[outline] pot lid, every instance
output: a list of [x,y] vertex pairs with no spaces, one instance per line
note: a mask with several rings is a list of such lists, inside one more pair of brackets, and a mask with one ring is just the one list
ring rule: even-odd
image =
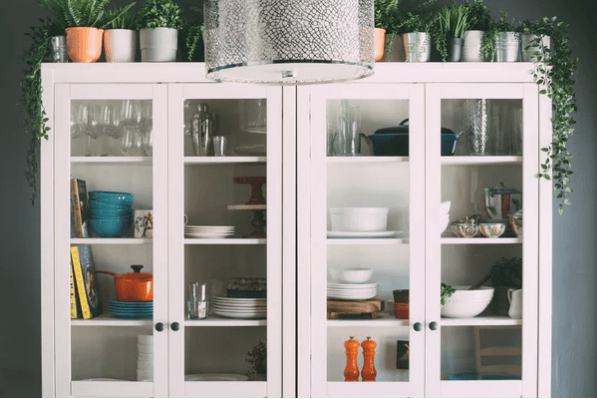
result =
[[150,273],[142,273],[140,272],[143,267],[142,265],[132,265],[131,268],[132,268],[134,272],[130,273],[125,273],[117,276],[120,278],[127,280],[132,280],[145,281],[152,280],[154,276]]
[[[374,134],[409,134],[409,124],[408,126],[409,119],[406,119],[401,122],[399,126],[389,127],[383,128],[376,130]],[[441,130],[441,134],[456,134],[451,129],[442,127]]]

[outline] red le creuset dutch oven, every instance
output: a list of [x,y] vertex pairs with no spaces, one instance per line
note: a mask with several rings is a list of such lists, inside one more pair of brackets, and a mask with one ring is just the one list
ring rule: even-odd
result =
[[96,271],[96,273],[102,273],[112,275],[115,280],[115,288],[118,301],[123,302],[148,302],[153,301],[153,277],[151,273],[141,273],[142,265],[132,265],[133,273],[126,273],[118,275],[114,272],[102,271]]

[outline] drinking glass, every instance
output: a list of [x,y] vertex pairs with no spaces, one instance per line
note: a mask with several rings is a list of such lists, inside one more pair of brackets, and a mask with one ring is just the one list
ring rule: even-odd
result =
[[360,127],[361,121],[361,112],[359,106],[349,106],[343,108],[343,127],[345,148],[344,155],[347,156],[356,156],[360,155],[361,149]]
[[125,126],[123,134],[121,141],[122,149],[122,153],[126,156],[144,156],[144,140],[143,135],[140,131],[136,126]]
[[465,101],[465,132],[466,130],[471,155],[489,155],[490,128],[489,121],[489,102],[485,99],[470,99]]
[[[92,156],[97,154],[97,152],[92,151],[92,138],[95,142],[101,133],[100,124],[100,110],[99,106],[92,104],[82,105],[81,116],[81,123],[82,131],[87,137],[86,156]],[[93,148],[97,147],[94,144]]]
[[72,106],[71,111],[71,138],[77,138],[81,136],[82,132],[81,119],[82,121],[82,110],[85,108],[81,104],[77,104]]
[[121,128],[120,109],[117,105],[113,104],[108,104],[102,108],[101,113],[101,121],[103,133],[109,138],[109,155],[119,155],[115,147],[115,141],[121,137],[123,132]]
[[200,284],[196,282],[188,285],[187,290],[187,314],[189,319],[206,319],[209,315],[210,311],[211,293],[211,284]]

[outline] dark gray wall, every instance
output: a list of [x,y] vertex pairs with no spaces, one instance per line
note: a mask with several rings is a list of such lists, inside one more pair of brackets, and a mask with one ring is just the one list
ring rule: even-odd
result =
[[[521,20],[556,15],[570,24],[571,46],[575,54],[581,57],[576,91],[580,112],[578,116],[579,125],[569,147],[575,155],[573,161],[575,173],[572,179],[575,191],[571,198],[573,206],[567,208],[564,216],[560,218],[554,205],[553,322],[553,365],[552,392],[555,397],[597,397],[597,349],[594,334],[597,329],[597,228],[597,208],[594,200],[597,196],[595,180],[597,144],[597,86],[594,75],[597,53],[597,44],[594,23],[597,19],[597,3],[593,0],[484,0],[496,12],[501,9]],[[26,151],[29,138],[23,130],[21,109],[15,106],[19,96],[19,82],[22,72],[20,61],[22,51],[29,42],[23,34],[43,15],[35,0],[4,0],[0,12],[0,37],[4,37],[0,62],[0,72],[2,79],[2,95],[0,99],[0,176],[2,220],[0,231],[0,397],[33,397],[41,395],[40,317],[40,255],[39,206],[31,207],[29,200],[30,191],[24,177]]]

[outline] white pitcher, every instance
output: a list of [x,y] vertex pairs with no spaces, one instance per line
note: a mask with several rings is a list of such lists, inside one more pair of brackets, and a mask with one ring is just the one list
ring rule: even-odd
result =
[[523,298],[522,289],[515,290],[510,288],[507,293],[508,299],[510,303],[510,307],[508,313],[511,318],[518,319],[522,319],[522,310]]

